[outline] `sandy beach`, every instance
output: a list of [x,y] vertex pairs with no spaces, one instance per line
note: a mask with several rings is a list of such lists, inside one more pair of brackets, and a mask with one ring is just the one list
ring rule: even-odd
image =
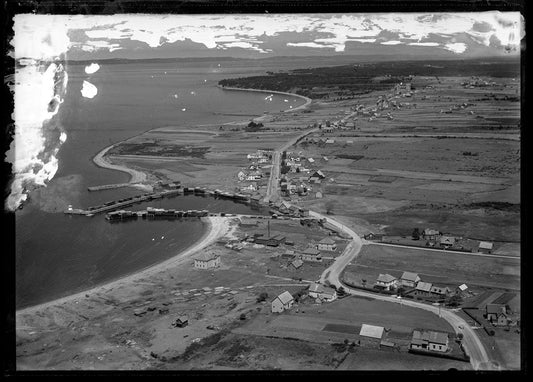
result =
[[25,308],[17,311],[17,316],[44,310],[50,307],[55,306],[85,298],[86,295],[91,295],[110,290],[128,286],[133,284],[140,279],[143,279],[168,269],[182,264],[190,260],[193,255],[210,245],[218,239],[227,235],[231,235],[233,231],[229,223],[230,218],[220,217],[209,217],[203,220],[208,225],[207,230],[201,239],[192,246],[174,256],[167,260],[105,284],[58,299],[41,304]]
[[[305,103],[295,108],[291,108],[284,110],[285,113],[290,112],[298,111],[306,109],[311,103],[313,100],[307,97],[292,93],[276,91],[265,90],[257,89],[245,88],[223,87],[218,85],[216,86],[223,90],[236,91],[257,92],[269,94],[277,94],[301,98],[305,100]],[[253,120],[259,121],[263,120],[270,115],[266,114],[259,117]],[[231,122],[230,124],[236,124],[236,122]]]
[[96,165],[103,168],[115,170],[123,172],[130,174],[131,178],[129,183],[141,183],[146,181],[147,177],[145,173],[135,170],[131,169],[127,167],[113,164],[109,162],[105,159],[105,154],[111,149],[118,144],[123,142],[120,142],[109,146],[100,151],[99,153],[94,156],[93,161]]

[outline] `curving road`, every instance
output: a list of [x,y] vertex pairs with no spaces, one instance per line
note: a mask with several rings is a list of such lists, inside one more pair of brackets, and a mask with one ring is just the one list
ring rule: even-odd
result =
[[343,287],[348,294],[373,298],[378,300],[401,304],[412,307],[426,310],[438,315],[449,323],[457,333],[462,332],[464,337],[462,342],[466,352],[470,357],[470,362],[475,370],[488,370],[493,369],[492,364],[484,347],[474,331],[465,320],[454,313],[450,310],[440,307],[403,299],[399,299],[394,297],[367,292],[360,290],[351,288],[341,282],[340,275],[347,265],[357,257],[362,247],[363,243],[360,237],[350,228],[335,220],[313,211],[309,211],[311,216],[321,219],[326,219],[328,223],[336,227],[341,231],[351,236],[353,240],[349,244],[342,255],[336,258],[335,262],[322,273],[320,280],[321,283],[328,282],[337,287]]
[[[332,218],[310,210],[309,215],[319,219],[324,219],[339,230],[350,236],[352,240],[345,249],[343,254],[335,259],[332,265],[325,270],[321,276],[320,281],[323,285],[326,281],[337,287],[343,287],[348,294],[373,298],[375,299],[395,303],[426,310],[438,315],[445,320],[452,326],[456,333],[463,332],[463,338],[462,342],[466,352],[470,357],[470,362],[475,370],[487,370],[494,369],[485,348],[474,331],[465,320],[455,314],[450,310],[441,307],[379,294],[371,293],[356,289],[351,288],[341,282],[340,275],[347,265],[357,257],[363,245],[363,241],[353,230]],[[287,149],[295,143],[299,138],[307,135],[319,129],[315,128],[303,134],[292,139],[285,144],[273,153],[272,168],[264,202],[274,201],[279,198],[278,189],[281,159],[281,152]],[[343,121],[352,116],[357,113],[353,113],[349,116],[344,118]]]

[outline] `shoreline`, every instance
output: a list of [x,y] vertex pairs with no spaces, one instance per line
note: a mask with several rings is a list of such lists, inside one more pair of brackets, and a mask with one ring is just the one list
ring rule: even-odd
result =
[[106,292],[111,289],[122,287],[139,279],[149,277],[155,274],[188,261],[190,257],[211,244],[221,237],[231,233],[233,230],[229,223],[232,218],[222,217],[209,217],[201,220],[208,226],[206,230],[200,239],[192,245],[166,260],[146,267],[115,279],[82,291],[46,302],[19,309],[15,311],[16,315],[28,314],[34,311],[47,309],[52,306],[58,306],[73,300],[83,300],[87,294],[91,297],[95,294]]
[[93,158],[93,162],[99,167],[107,169],[114,170],[127,173],[130,175],[130,180],[126,183],[135,184],[145,182],[148,176],[144,173],[124,166],[113,164],[105,159],[105,154],[111,149],[115,146],[125,141],[125,140],[113,144],[105,148],[96,154]]
[[292,112],[302,110],[307,108],[311,103],[312,99],[304,96],[293,93],[277,91],[266,90],[249,88],[244,88],[226,87],[219,85],[216,86],[222,90],[239,91],[256,92],[267,93],[278,94],[295,97],[301,98],[307,101],[303,104],[295,108],[289,109],[284,110],[283,112]]
[[[196,243],[170,258],[164,261],[133,272],[132,273],[89,289],[46,302],[15,310],[16,314],[24,314],[36,310],[46,309],[51,306],[63,304],[73,300],[85,298],[85,294],[92,294],[101,292],[130,283],[136,279],[150,276],[163,270],[173,265],[178,265],[183,258],[188,257],[212,243],[216,239],[225,235],[230,231],[227,218],[216,218],[210,217],[205,220],[209,226],[204,234]],[[130,179],[127,183],[133,186],[141,186],[147,179],[147,174],[127,167],[126,166],[113,164],[105,159],[105,154],[115,146],[124,142],[132,137],[126,139],[108,146],[101,150],[94,156],[92,160],[95,165],[101,168],[123,172],[130,175]],[[290,112],[305,109],[311,104],[312,100],[307,97],[291,93],[256,89],[245,89],[216,86],[224,90],[247,91],[278,94],[297,97],[304,99],[305,103],[293,109],[284,110],[283,112]],[[271,114],[267,113],[254,119],[257,120],[263,120]],[[225,123],[224,125],[240,123],[237,121]],[[220,222],[215,219],[226,219]]]

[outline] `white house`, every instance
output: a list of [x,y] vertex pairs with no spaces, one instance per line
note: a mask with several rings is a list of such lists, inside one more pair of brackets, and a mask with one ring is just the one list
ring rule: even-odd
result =
[[314,248],[307,248],[301,255],[301,259],[305,261],[310,261],[321,262],[322,260],[320,253],[321,252]]
[[318,250],[335,251],[337,248],[335,241],[330,238],[324,238],[317,244],[317,248]]
[[413,333],[412,340],[410,344],[410,348],[413,349],[426,350],[438,352],[447,352],[449,344],[448,333],[431,331],[424,331],[414,330]]
[[384,288],[387,290],[397,287],[398,283],[398,279],[395,277],[389,274],[379,274],[379,275],[376,281],[376,285]]
[[323,285],[316,283],[314,283],[309,286],[309,296],[313,297],[313,298],[322,300],[328,302],[334,301],[337,297],[337,295],[336,290],[330,287],[326,287]]
[[415,287],[418,282],[420,281],[420,277],[415,273],[409,272],[403,272],[402,277],[401,275],[400,281],[403,286],[410,287]]
[[283,311],[291,308],[294,302],[294,299],[292,295],[287,291],[285,291],[274,299],[271,304],[271,311],[274,313],[279,313],[283,312]]
[[220,255],[204,253],[203,253],[198,256],[194,258],[194,267],[200,269],[206,269],[215,268],[220,266]]
[[244,171],[239,171],[239,173],[237,174],[239,181],[243,181],[246,177],[246,173],[242,172]]

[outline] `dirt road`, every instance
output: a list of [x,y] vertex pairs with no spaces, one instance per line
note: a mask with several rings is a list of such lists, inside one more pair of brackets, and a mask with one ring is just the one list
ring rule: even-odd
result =
[[272,201],[276,201],[279,197],[278,191],[278,187],[280,176],[281,153],[286,150],[291,146],[295,144],[298,140],[318,130],[318,128],[314,128],[290,140],[280,147],[274,151],[272,159],[272,168],[269,180],[267,187],[267,191],[264,200],[266,202]]
[[354,295],[372,298],[393,303],[401,304],[429,311],[438,315],[449,323],[457,333],[463,333],[463,344],[475,370],[488,370],[493,369],[486,350],[474,331],[465,320],[460,317],[449,310],[441,307],[426,304],[368,292],[351,288],[341,282],[340,276],[345,267],[358,256],[363,244],[361,238],[351,229],[331,218],[312,211],[309,212],[311,216],[322,219],[325,218],[327,222],[338,228],[341,231],[351,236],[353,240],[349,244],[342,255],[338,257],[332,265],[324,271],[320,279],[321,283],[328,282],[337,287],[343,287],[347,293]]

